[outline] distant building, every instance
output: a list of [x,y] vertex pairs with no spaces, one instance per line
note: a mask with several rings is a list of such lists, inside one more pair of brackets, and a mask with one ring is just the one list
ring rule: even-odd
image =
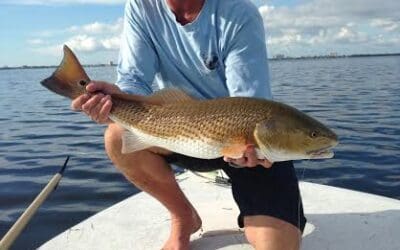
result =
[[115,66],[116,64],[115,65],[113,61],[109,61],[109,65],[111,66]]
[[273,57],[276,59],[284,59],[286,56],[283,54],[277,54]]
[[329,57],[338,57],[338,53],[336,52],[331,52],[329,55]]

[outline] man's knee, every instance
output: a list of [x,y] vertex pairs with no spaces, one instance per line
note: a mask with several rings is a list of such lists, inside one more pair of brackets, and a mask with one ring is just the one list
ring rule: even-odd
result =
[[145,165],[162,165],[166,162],[159,156],[169,154],[169,151],[159,148],[154,147],[139,151],[123,154],[122,151],[122,136],[124,132],[124,128],[116,124],[110,124],[107,128],[105,132],[105,148],[108,155],[116,167],[131,179],[136,179],[135,177],[142,179],[144,173],[149,166],[146,167]]
[[245,234],[248,241],[252,244],[255,249],[260,250],[298,250],[300,245],[301,239],[301,233],[296,227],[289,223],[279,219],[272,217],[259,215],[261,216],[244,216]]
[[109,156],[113,158],[118,157],[120,158],[124,156],[133,155],[139,155],[142,153],[147,153],[143,151],[147,151],[151,153],[159,155],[163,155],[163,156],[171,154],[172,152],[162,148],[156,147],[151,147],[144,150],[126,154],[126,155],[122,154],[122,136],[124,132],[124,128],[114,123],[110,124],[109,124],[105,131],[104,140],[105,138],[105,145],[106,151]]
[[137,152],[133,153],[123,154],[121,150],[122,148],[122,135],[125,129],[118,125],[113,123],[114,124],[109,124],[105,131],[104,138],[105,142],[105,146],[106,152],[109,157],[113,163],[114,167],[121,171],[127,179],[136,184],[142,186],[146,186],[149,181],[146,174],[141,168],[142,165],[141,160],[141,152]]
[[106,151],[111,160],[115,163],[122,155],[121,151],[122,145],[122,139],[123,128],[116,124],[112,123],[111,122],[106,129],[104,134],[105,146]]
[[122,144],[122,140],[121,137],[124,129],[118,125],[114,123],[110,123],[112,124],[109,124],[105,131],[104,136],[106,146],[112,146],[110,147],[119,146]]
[[[122,167],[125,165],[130,165],[136,163],[132,165],[136,166],[140,165],[140,159],[143,158],[142,155],[148,154],[147,150],[140,151],[128,153],[122,153],[122,136],[124,132],[124,128],[114,123],[109,124],[105,131],[104,137],[105,143],[105,148],[108,155],[113,162],[117,167]],[[131,168],[131,166],[128,167]]]

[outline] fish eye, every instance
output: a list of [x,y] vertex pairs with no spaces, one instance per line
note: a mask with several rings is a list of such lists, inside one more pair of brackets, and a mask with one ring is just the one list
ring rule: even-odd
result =
[[316,131],[312,131],[310,135],[312,139],[313,138],[316,138],[318,134],[317,133]]
[[78,82],[80,86],[84,86],[88,83],[84,80],[81,80]]

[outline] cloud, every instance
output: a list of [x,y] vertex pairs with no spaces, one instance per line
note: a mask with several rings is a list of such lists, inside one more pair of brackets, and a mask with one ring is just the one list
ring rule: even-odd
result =
[[293,44],[297,44],[304,43],[303,38],[301,34],[295,30],[291,31],[289,31],[284,34],[280,36],[270,36],[267,41],[269,45],[280,45],[287,46]]
[[41,39],[37,38],[33,39],[31,39],[27,40],[27,43],[31,45],[41,45],[45,44],[45,41]]
[[100,44],[99,43],[94,37],[92,37],[85,35],[79,35],[69,39],[69,40],[64,43],[68,45],[68,46],[77,51],[88,52],[92,52],[98,50]]
[[396,21],[386,18],[379,18],[371,20],[370,24],[372,27],[381,28],[386,31],[388,32],[399,31],[400,29],[400,19]]
[[74,25],[69,27],[56,29],[52,30],[43,30],[39,32],[36,32],[36,36],[43,38],[55,37],[64,35],[81,35],[85,34],[92,35],[102,35],[121,34],[123,27],[123,19],[122,17],[111,23],[95,22],[82,25]]
[[95,52],[103,50],[118,50],[119,48],[119,43],[120,41],[119,36],[103,39],[96,39],[95,37],[84,35],[79,35],[69,39],[69,40],[65,42],[69,47],[76,51],[81,52]]
[[[400,51],[399,39],[400,35],[400,0],[384,0],[380,2],[375,0],[337,0],[304,0],[290,6],[277,6],[266,4],[260,6],[259,10],[265,25],[270,55],[281,53],[297,56],[312,53],[327,53],[335,51],[339,53],[377,53],[396,52]],[[67,43],[75,50],[86,53],[93,53],[101,51],[115,51],[119,49],[120,37],[123,27],[123,19],[119,18],[113,22],[109,23],[99,21],[78,26],[76,25],[56,30],[43,31],[26,42],[35,47],[43,47],[42,51],[56,51],[62,44]],[[96,0],[51,0],[47,1],[31,0],[36,2],[65,3],[101,3],[122,2],[126,1]],[[15,2],[30,2],[19,0]]]
[[399,47],[400,41],[400,35],[394,37],[388,38],[381,34],[377,36],[376,36],[373,41],[373,45],[378,46],[384,47],[391,46],[395,46]]
[[260,14],[263,18],[266,29],[268,43],[270,52],[273,54],[285,52],[290,48],[290,52],[294,52],[300,55],[306,49],[312,48],[313,51],[321,51],[329,49],[336,50],[351,48],[358,50],[356,53],[360,53],[360,51],[371,52],[370,48],[380,43],[379,49],[385,48],[387,51],[398,52],[400,49],[399,45],[394,43],[400,35],[400,1],[396,0],[385,0],[381,1],[371,0],[354,0],[350,1],[344,0],[305,0],[293,6],[282,6],[264,5],[259,7]]
[[80,4],[98,4],[109,5],[124,4],[126,0],[3,0],[0,4],[25,5],[61,5]]
[[[63,44],[66,44],[74,50],[74,51],[86,53],[93,53],[101,51],[117,51],[119,48],[120,40],[120,36],[123,26],[123,19],[119,18],[115,22],[111,23],[94,22],[79,26],[73,26],[58,30],[50,31],[44,31],[37,35],[41,38],[33,38],[28,40],[27,43],[33,46],[35,51],[41,54],[52,55],[58,55],[60,52]],[[43,38],[40,37],[44,37],[48,41],[54,41],[45,43]],[[60,41],[60,37],[64,37]]]
[[120,46],[120,37],[118,36],[114,37],[113,37],[106,39],[101,40],[100,42],[102,46],[105,50],[118,50]]
[[123,24],[123,19],[119,18],[115,23],[109,24],[106,23],[96,22],[80,26],[71,26],[64,31],[72,33],[97,34],[109,34],[113,33],[113,34],[122,32]]

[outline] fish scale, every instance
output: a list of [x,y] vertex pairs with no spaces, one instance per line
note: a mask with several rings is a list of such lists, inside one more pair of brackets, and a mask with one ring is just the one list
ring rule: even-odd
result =
[[173,151],[200,158],[214,158],[222,156],[221,151],[223,147],[236,138],[241,138],[250,139],[257,123],[265,117],[269,109],[265,104],[266,100],[257,100],[250,98],[241,98],[224,98],[214,102],[204,101],[193,101],[186,103],[177,103],[160,106],[154,105],[145,105],[128,101],[117,100],[111,113],[114,120],[119,122],[126,128],[135,133],[140,135],[141,139],[155,146],[173,149]]
[[190,102],[185,105],[179,103],[153,107],[148,114],[148,119],[142,119],[136,126],[144,131],[151,131],[159,136],[172,137],[179,135],[183,135],[190,138],[199,139],[199,135],[208,138],[219,141],[225,141],[237,135],[243,136],[244,135],[249,136],[250,131],[253,130],[257,122],[267,119],[270,108],[266,105],[268,101],[259,99],[238,97],[236,98],[222,98],[217,100],[207,101],[196,101]]

